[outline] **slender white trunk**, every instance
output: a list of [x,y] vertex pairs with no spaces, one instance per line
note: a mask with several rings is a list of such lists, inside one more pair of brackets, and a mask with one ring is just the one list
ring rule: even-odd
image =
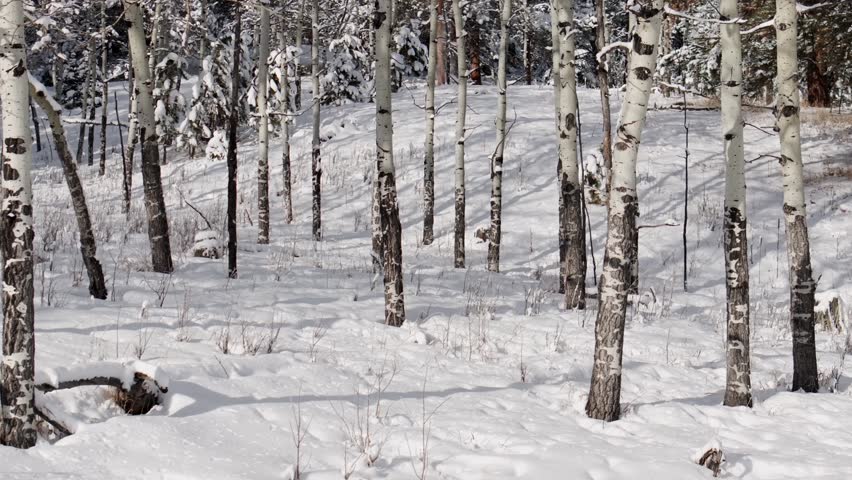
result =
[[82,184],[67,141],[64,127],[61,120],[61,107],[42,85],[30,78],[30,95],[43,111],[47,115],[54,141],[56,150],[61,163],[75,213],[79,234],[80,247],[83,263],[86,268],[89,280],[89,293],[95,298],[105,300],[108,294],[101,264],[96,257],[97,251],[95,238]]
[[502,180],[504,156],[507,130],[506,121],[507,93],[506,69],[508,44],[509,38],[508,25],[511,19],[512,11],[511,0],[501,0],[500,33],[500,42],[498,52],[498,62],[497,79],[498,99],[496,119],[496,147],[491,160],[491,191],[490,210],[491,220],[488,255],[488,269],[495,272],[499,272],[500,258],[500,250],[502,234],[501,230],[502,222]]
[[311,71],[313,95],[313,113],[312,118],[313,122],[312,149],[312,232],[314,241],[320,241],[322,237],[321,212],[321,180],[322,172],[320,138],[320,123],[321,117],[320,113],[321,103],[319,58],[319,0],[313,0],[311,15],[312,31],[311,54]]
[[[95,80],[95,67],[94,63],[95,53],[95,38],[90,38],[87,56],[88,62],[86,78],[83,89],[83,96],[81,108],[81,119],[86,119],[90,101],[94,105],[94,99],[92,93],[92,87]],[[85,142],[86,123],[81,123],[79,128],[78,141],[76,153],[76,157],[78,164],[83,164],[83,150]]]
[[785,215],[788,259],[790,267],[790,305],[794,368],[792,390],[802,389],[808,392],[815,392],[819,389],[815,342],[814,319],[814,300],[816,286],[812,276],[803,175],[803,165],[800,130],[800,105],[798,75],[797,36],[797,2],[793,0],[776,0],[775,24],[777,39],[777,89],[776,122],[780,134],[783,187],[783,210]]
[[636,185],[636,161],[647,112],[657,57],[664,0],[637,0],[631,8],[636,20],[630,59],[630,68],[625,98],[618,126],[613,159],[612,192],[608,208],[608,231],[603,271],[599,288],[600,303],[595,328],[595,351],[590,390],[586,411],[591,418],[610,421],[620,418],[620,401],[622,354],[628,290],[631,282],[636,242],[636,219],[638,204]]
[[107,80],[108,70],[107,62],[108,60],[108,50],[106,12],[107,5],[105,0],[103,0],[101,12],[101,44],[102,48],[101,57],[102,96],[101,111],[101,135],[100,148],[101,146],[99,169],[99,176],[104,176],[106,168],[106,151],[107,141],[106,140],[109,99],[109,85]]
[[465,42],[466,32],[464,26],[465,22],[461,7],[461,0],[452,0],[452,5],[455,23],[458,78],[458,105],[455,136],[456,143],[455,154],[455,214],[454,237],[454,268],[465,268],[465,228],[466,224],[465,215],[466,202],[465,181],[465,127],[467,103],[467,85],[469,73],[466,64],[466,55]]
[[[560,61],[560,42],[558,25],[556,0],[551,0],[550,9],[551,44],[551,79],[554,89],[555,126],[558,132],[560,120],[561,88],[559,59]],[[565,208],[563,199],[560,187],[558,197],[558,237],[559,273],[558,277],[559,293],[564,293],[564,283],[563,266],[565,262],[567,247],[567,243],[565,237],[566,228],[563,223],[566,217],[564,212]],[[561,181],[561,155],[558,154],[556,171],[557,183]]]
[[258,7],[260,11],[260,30],[257,79],[258,87],[257,103],[259,116],[258,129],[258,192],[258,244],[269,244],[269,169],[268,165],[269,159],[269,118],[267,106],[269,48],[270,38],[270,13],[268,7],[262,5]]
[[152,21],[151,35],[150,36],[148,56],[149,56],[149,71],[151,72],[152,78],[155,78],[156,66],[159,61],[159,52],[161,35],[160,31],[163,15],[163,6],[164,0],[155,0],[154,15]]
[[160,273],[171,273],[173,269],[170,247],[168,220],[162,187],[159,161],[158,138],[156,130],[152,89],[152,80],[149,68],[143,18],[138,0],[124,0],[125,18],[128,24],[128,40],[135,77],[135,94],[138,104],[140,125],[142,136],[142,164],[143,186],[148,224],[148,233],[154,271]]
[[438,57],[438,27],[439,21],[437,0],[430,0],[430,32],[426,95],[426,133],[424,163],[424,185],[423,202],[424,206],[423,241],[424,246],[432,244],[434,237],[434,156],[435,95],[436,73]]
[[377,177],[380,200],[380,206],[385,296],[385,324],[395,326],[401,326],[405,319],[402,266],[401,229],[398,206],[393,155],[393,135],[391,85],[391,61],[390,48],[391,26],[389,15],[390,0],[376,0],[374,13],[376,69],[376,117]]
[[[746,190],[743,133],[742,100],[742,52],[740,26],[736,23],[720,24],[722,62],[721,77],[721,114],[723,141],[726,160],[726,179],[724,225],[724,247],[726,274],[727,318],[726,354],[727,358],[725,406],[752,406],[750,374],[749,275],[746,205]],[[720,0],[720,20],[739,18],[738,0]]]
[[574,0],[556,0],[557,24],[559,39],[559,107],[560,113],[558,121],[559,141],[559,185],[562,209],[561,211],[560,228],[564,230],[559,237],[564,240],[565,256],[561,266],[561,275],[563,279],[566,309],[585,309],[585,287],[586,265],[585,230],[581,196],[584,191],[579,181],[579,167],[577,157],[577,105],[574,39],[575,33],[573,29],[574,7]]
[[300,66],[302,50],[302,43],[305,5],[307,0],[300,0],[299,11],[296,21],[295,56],[294,63],[294,104],[293,108],[297,111],[301,110],[302,106],[301,99],[302,95],[301,80],[301,70]]
[[32,141],[29,123],[30,114],[28,77],[24,31],[24,8],[22,0],[4,0],[0,5],[0,97],[2,101],[2,127],[3,135],[2,176],[0,183],[0,250],[3,261],[2,288],[3,330],[2,347],[3,360],[0,364],[0,403],[2,407],[0,426],[0,444],[20,448],[28,448],[35,445],[37,436],[34,424],[34,353],[33,218],[31,169],[32,165]]
[[123,214],[129,214],[131,203],[132,181],[135,149],[138,139],[138,98],[136,94],[135,75],[131,66],[129,83],[130,89],[130,105],[128,117],[128,143],[125,150],[123,170],[124,183]]
[[[282,135],[282,165],[283,187],[282,193],[284,204],[284,219],[287,224],[291,224],[293,220],[292,199],[290,145],[290,128],[291,120],[290,116],[289,85],[290,78],[289,71],[289,65],[285,65],[280,92],[280,104],[284,111],[285,115],[283,120]],[[287,47],[286,36],[283,30],[279,31],[279,50],[281,55],[285,55]],[[283,14],[282,16],[282,26],[283,24]]]

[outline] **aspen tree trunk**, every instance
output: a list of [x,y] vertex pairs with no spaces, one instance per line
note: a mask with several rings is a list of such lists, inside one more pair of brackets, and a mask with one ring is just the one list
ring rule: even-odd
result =
[[430,0],[430,29],[426,97],[426,133],[424,161],[424,184],[423,203],[424,207],[423,232],[423,245],[431,245],[434,238],[434,152],[435,98],[436,71],[438,66],[438,47],[439,43],[438,34],[438,9],[437,0]]
[[608,421],[617,420],[620,416],[621,371],[627,298],[633,259],[632,251],[636,250],[636,212],[638,203],[636,185],[636,160],[647,113],[647,106],[651,91],[656,64],[664,0],[637,0],[632,8],[637,21],[630,58],[629,77],[614,148],[611,197],[608,208],[608,231],[603,271],[599,288],[600,303],[595,328],[595,352],[590,391],[585,413],[592,418]]
[[201,26],[199,34],[199,58],[202,62],[207,55],[208,43],[208,30],[209,32],[207,16],[208,18],[208,0],[200,0],[200,10]]
[[269,118],[267,106],[269,46],[270,40],[270,13],[267,5],[259,5],[260,15],[260,30],[257,79],[258,87],[257,103],[259,116],[258,188],[258,244],[269,244]]
[[96,85],[94,81],[91,87],[92,91],[91,96],[92,102],[90,106],[88,127],[87,158],[88,166],[94,166],[94,142],[95,124],[96,108],[95,99]]
[[525,78],[526,85],[532,85],[533,78],[532,71],[532,43],[530,26],[531,22],[529,4],[529,0],[524,0],[523,7],[523,33],[523,55]]
[[[551,0],[550,9],[551,44],[551,78],[554,88],[555,125],[558,132],[560,121],[561,90],[560,71],[560,41],[557,16],[557,0]],[[566,218],[564,201],[561,191],[561,155],[558,154],[556,171],[557,185],[559,189],[558,198],[558,239],[559,261],[558,289],[559,293],[565,293],[565,283],[564,268],[567,251],[567,241],[565,235],[567,228],[564,224]]]
[[31,169],[32,165],[32,143],[29,121],[28,75],[24,31],[24,8],[22,0],[6,0],[0,3],[0,98],[2,102],[2,129],[3,133],[2,176],[0,183],[0,248],[3,260],[2,287],[3,330],[2,341],[3,360],[0,364],[0,403],[2,407],[2,420],[0,424],[0,444],[18,448],[28,448],[35,445],[37,435],[34,423],[34,353],[33,218]]
[[[292,199],[291,163],[290,150],[290,127],[291,119],[290,115],[289,86],[289,68],[285,65],[284,74],[285,78],[283,79],[280,91],[281,104],[284,110],[285,116],[283,122],[282,170],[283,182],[284,219],[287,224],[291,224],[293,220]],[[279,50],[285,53],[287,47],[285,35],[283,29],[279,33]],[[284,18],[282,14],[282,27]]]
[[238,277],[237,262],[237,166],[237,133],[239,113],[240,63],[241,16],[242,8],[239,3],[234,5],[235,13],[235,24],[233,37],[231,82],[229,108],[227,165],[228,171],[227,198],[228,261],[228,277],[234,279]]
[[[597,77],[600,91],[603,123],[603,138],[601,149],[605,168],[608,176],[612,166],[612,136],[611,115],[609,85],[609,76],[606,61],[600,61],[597,67]],[[606,45],[606,29],[605,0],[595,0],[597,24],[595,46],[597,51],[601,51]],[[609,181],[607,181],[607,188],[609,188]]]
[[295,75],[294,76],[294,85],[295,89],[294,94],[294,110],[299,111],[302,107],[302,84],[300,63],[301,63],[304,15],[306,0],[301,0],[299,10],[298,17],[296,23],[295,53],[294,66]]
[[107,122],[109,99],[109,85],[107,80],[108,70],[107,62],[108,60],[108,53],[107,49],[108,45],[107,36],[106,11],[106,0],[103,0],[101,12],[101,40],[102,44],[101,61],[102,91],[101,118],[101,138],[100,144],[101,150],[100,155],[99,176],[104,176],[106,168]]
[[61,107],[45,90],[39,83],[31,82],[29,87],[30,95],[43,111],[47,115],[57,152],[60,159],[74,210],[79,232],[80,247],[83,263],[86,268],[89,281],[89,294],[95,298],[105,300],[108,294],[101,264],[96,257],[97,251],[95,238],[84,192],[66,137],[64,128],[61,121]]
[[467,86],[469,73],[467,68],[465,54],[465,19],[462,14],[461,0],[452,0],[452,5],[455,23],[458,77],[458,105],[455,136],[456,140],[455,157],[455,216],[454,239],[454,268],[465,268],[465,210],[466,206],[465,197],[465,126],[467,103]]
[[507,93],[506,69],[508,44],[509,38],[508,25],[511,19],[512,11],[511,0],[501,0],[500,33],[500,41],[498,53],[497,85],[498,91],[498,102],[496,120],[496,148],[491,160],[491,194],[490,207],[491,221],[488,248],[488,271],[499,272],[500,258],[502,211],[502,179],[504,155],[507,130],[506,121]]
[[374,14],[376,69],[376,116],[377,176],[380,195],[380,209],[383,250],[383,262],[385,297],[385,324],[393,326],[401,326],[405,320],[403,283],[401,238],[402,234],[398,207],[393,156],[393,125],[392,120],[390,40],[391,32],[388,11],[390,0],[376,0]]
[[[746,190],[743,133],[742,100],[742,51],[740,25],[736,23],[720,24],[722,63],[721,80],[722,129],[726,160],[726,180],[724,226],[724,248],[726,273],[727,319],[726,354],[727,360],[725,406],[752,406],[751,384],[749,302],[749,273],[746,204]],[[739,18],[738,0],[720,0],[720,20],[724,21]]]
[[374,275],[383,272],[385,248],[384,241],[384,236],[382,228],[381,205],[381,189],[377,174],[372,183],[371,223],[372,262]]
[[778,90],[776,111],[777,127],[780,133],[784,204],[783,209],[785,215],[788,259],[790,267],[790,305],[794,368],[792,391],[801,389],[807,392],[817,392],[819,388],[816,355],[814,321],[815,283],[812,277],[803,175],[800,128],[800,103],[797,71],[797,13],[795,0],[776,0],[775,24],[777,39],[777,86]]
[[148,67],[143,18],[138,0],[124,0],[125,16],[128,26],[128,37],[135,78],[135,94],[140,114],[140,125],[142,132],[142,166],[143,186],[148,224],[148,233],[154,271],[160,273],[169,273],[173,272],[166,207],[163,194],[159,161],[158,138],[155,127],[154,108],[152,93],[152,81]]
[[437,57],[436,64],[435,79],[436,85],[445,85],[448,83],[447,78],[447,33],[445,0],[437,0],[436,10],[437,14],[436,51]]
[[313,98],[312,167],[312,232],[314,241],[320,241],[322,237],[321,208],[321,181],[322,171],[320,141],[320,110],[321,104],[319,54],[319,0],[313,0],[311,16],[312,29],[311,54],[311,67]]
[[[90,98],[95,74],[94,62],[95,48],[95,39],[94,37],[89,40],[87,58],[88,58],[86,79],[84,83],[82,104],[81,107],[81,121],[87,118],[89,103],[90,99],[93,105],[94,103],[94,98]],[[83,164],[83,151],[85,143],[86,123],[82,122],[79,128],[78,141],[76,153],[77,164]]]
[[131,65],[129,82],[130,88],[130,106],[128,118],[128,142],[124,156],[123,175],[124,198],[123,199],[123,213],[127,215],[130,211],[133,171],[135,150],[138,139],[138,98],[136,93],[135,76],[133,69]]
[[577,106],[575,60],[574,48],[575,44],[573,28],[574,8],[574,0],[556,0],[557,24],[559,38],[560,112],[558,124],[559,134],[559,187],[562,207],[560,225],[564,230],[561,236],[566,242],[565,256],[561,274],[563,278],[566,309],[585,309],[586,246],[585,237],[585,227],[582,204],[583,188],[579,181],[579,167],[577,159]]
[[161,36],[160,31],[163,15],[163,4],[164,0],[154,0],[154,14],[152,22],[149,45],[148,57],[149,65],[149,71],[154,83],[156,83],[156,66],[159,61],[159,48],[161,48],[160,40]]

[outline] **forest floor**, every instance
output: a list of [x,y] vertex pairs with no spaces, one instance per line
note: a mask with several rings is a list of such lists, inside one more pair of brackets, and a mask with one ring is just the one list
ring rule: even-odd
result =
[[[107,176],[98,178],[96,167],[81,169],[111,294],[109,301],[90,300],[82,273],[71,206],[58,163],[46,149],[37,154],[35,177],[37,254],[44,260],[36,265],[36,364],[39,372],[66,365],[140,358],[161,368],[171,379],[164,403],[145,416],[123,416],[106,389],[91,387],[39,395],[37,400],[76,433],[25,451],[0,448],[0,476],[4,479],[272,479],[292,477],[299,442],[302,479],[554,479],[699,479],[713,476],[693,458],[708,441],[720,442],[727,458],[721,477],[752,479],[852,479],[852,366],[846,358],[848,331],[817,329],[818,362],[823,386],[820,394],[789,393],[792,367],[780,168],[771,156],[748,163],[754,409],[722,407],[725,378],[725,291],[721,229],[724,174],[719,111],[689,111],[688,292],[683,287],[684,118],[681,110],[650,111],[638,165],[641,225],[675,224],[640,230],[641,303],[628,310],[623,373],[623,419],[612,424],[591,420],[584,413],[592,362],[596,302],[583,312],[562,311],[556,290],[557,254],[556,138],[551,87],[511,86],[508,97],[511,131],[506,150],[501,274],[485,271],[486,248],[472,233],[489,222],[489,159],[495,140],[496,89],[471,86],[467,156],[467,270],[452,269],[454,103],[438,112],[436,144],[436,241],[429,247],[421,246],[423,113],[420,86],[394,94],[395,153],[402,219],[407,321],[401,329],[383,326],[383,292],[371,273],[369,203],[374,157],[374,103],[328,108],[323,111],[323,242],[311,241],[309,114],[300,118],[293,138],[295,224],[284,224],[281,197],[273,195],[271,246],[256,245],[256,133],[243,130],[239,153],[239,279],[227,280],[226,261],[194,258],[188,253],[203,222],[185,201],[200,209],[220,231],[224,225],[226,165],[173,152],[162,172],[177,271],[169,277],[150,273],[139,173],[134,176],[134,208],[128,220],[121,213],[121,171],[117,137],[111,137]],[[821,121],[804,126],[803,139],[813,262],[820,296],[838,294],[852,304],[852,200],[850,127],[842,122]],[[747,111],[746,144],[747,160],[779,151],[769,111]],[[585,156],[596,150],[602,131],[598,91],[579,91]],[[598,274],[606,232],[605,208],[589,205]],[[272,194],[281,190],[280,142],[272,142]],[[449,87],[438,90],[438,105],[451,101],[455,92]],[[126,92],[117,86],[124,116]],[[613,91],[614,113],[620,108],[620,95]],[[591,258],[587,284],[594,287]]]

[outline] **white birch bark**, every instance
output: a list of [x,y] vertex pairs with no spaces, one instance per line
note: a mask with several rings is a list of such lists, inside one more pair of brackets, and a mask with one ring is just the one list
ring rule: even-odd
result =
[[269,147],[269,118],[267,106],[268,82],[268,69],[270,34],[270,13],[268,7],[260,4],[260,30],[257,79],[258,88],[257,103],[259,117],[258,128],[258,218],[258,244],[269,244]]
[[783,183],[783,208],[786,227],[788,262],[790,266],[790,305],[794,368],[792,391],[802,389],[807,392],[815,392],[819,389],[815,342],[814,319],[814,306],[815,284],[812,275],[803,175],[803,165],[800,130],[800,105],[798,75],[797,34],[797,2],[793,0],[776,0],[775,24],[777,39],[777,89],[776,121],[780,136],[781,163]]
[[586,412],[592,418],[609,421],[617,420],[620,416],[620,401],[622,354],[628,290],[630,286],[636,243],[636,216],[638,205],[636,183],[636,163],[656,65],[664,0],[637,0],[631,9],[636,19],[626,93],[617,131],[614,151],[611,194],[608,210],[608,231],[603,271],[599,291],[600,302],[595,329],[595,350],[592,377]]
[[423,206],[424,210],[423,237],[422,241],[424,245],[432,244],[434,237],[434,144],[435,118],[436,114],[435,107],[435,90],[439,40],[438,35],[438,9],[437,0],[430,0],[430,34],[426,94],[426,134],[424,160],[424,181]]
[[[558,132],[560,120],[560,103],[561,89],[559,60],[560,58],[560,42],[558,25],[556,0],[551,0],[550,7],[551,51],[551,79],[553,83],[554,91],[555,126]],[[560,193],[558,193],[558,235],[559,273],[558,277],[559,293],[565,293],[564,284],[563,265],[565,264],[566,250],[567,244],[565,238],[565,231],[564,220],[566,216],[564,212],[564,205],[560,187]],[[556,175],[558,188],[561,177],[561,156],[557,153],[557,158]]]
[[77,172],[77,168],[69,147],[61,119],[61,107],[50,95],[42,85],[30,77],[30,94],[33,99],[47,115],[57,152],[61,163],[75,213],[79,234],[80,249],[83,263],[86,268],[89,281],[89,292],[92,297],[103,300],[107,299],[107,291],[102,266],[96,257],[97,251],[95,238],[82,183]]
[[34,352],[33,220],[31,167],[32,169],[32,141],[29,123],[30,116],[28,75],[24,31],[24,8],[22,0],[4,0],[0,5],[0,96],[2,100],[2,129],[3,133],[2,176],[0,183],[0,257],[3,261],[2,286],[3,331],[2,346],[3,361],[0,365],[0,404],[2,408],[0,427],[0,444],[20,448],[28,448],[35,445],[37,436],[34,424]]
[[561,275],[563,279],[566,309],[585,309],[585,287],[586,265],[585,230],[581,197],[583,189],[579,181],[579,167],[577,157],[577,106],[574,37],[574,0],[556,0],[557,26],[559,41],[559,104],[560,114],[558,118],[559,142],[559,185],[562,208],[560,214],[564,216],[560,221],[560,228],[564,230],[559,237],[564,240],[565,255],[561,268]]
[[405,320],[402,265],[401,232],[393,156],[393,126],[392,119],[390,42],[391,30],[389,15],[390,0],[376,0],[373,25],[376,30],[375,38],[376,72],[376,118],[377,176],[380,201],[380,208],[385,296],[385,324],[393,326],[401,326]]
[[467,85],[469,73],[466,63],[466,50],[465,46],[466,32],[464,26],[465,22],[461,7],[461,0],[451,0],[455,23],[458,78],[458,105],[455,134],[456,145],[455,150],[455,168],[454,172],[455,186],[455,212],[454,235],[454,268],[465,268],[465,229],[466,225],[465,214],[466,205],[465,196],[465,127],[467,103]]
[[142,163],[143,187],[148,224],[148,234],[152,257],[152,265],[155,272],[162,273],[171,273],[173,269],[170,247],[168,220],[162,187],[159,161],[158,138],[156,131],[151,76],[149,68],[143,18],[138,0],[124,0],[125,18],[128,24],[128,40],[135,77],[135,93],[139,114],[139,123],[142,135]]
[[320,123],[321,117],[320,113],[321,103],[319,55],[319,0],[313,0],[311,15],[312,32],[311,53],[311,71],[313,95],[312,134],[312,232],[314,241],[320,241],[322,237],[321,208],[321,180],[322,172],[320,138]]
[[294,98],[293,109],[298,112],[302,107],[301,99],[302,95],[301,80],[301,68],[300,68],[302,49],[302,43],[305,5],[307,0],[300,0],[298,17],[296,21],[295,55],[294,64]]
[[107,6],[106,0],[102,0],[101,17],[101,60],[102,94],[101,113],[101,133],[100,146],[101,148],[99,166],[99,176],[104,176],[106,168],[107,124],[109,101],[109,85],[107,80],[108,70],[108,49],[106,11]]
[[[720,78],[721,84],[721,116],[723,139],[726,162],[726,178],[724,224],[724,248],[726,273],[727,317],[726,354],[727,360],[725,406],[752,406],[750,371],[749,274],[746,203],[746,190],[743,133],[742,100],[742,49],[739,23],[720,23],[722,66]],[[739,17],[738,0],[720,0],[720,21],[725,21]]]
[[[285,115],[283,120],[282,131],[282,165],[283,187],[282,193],[284,205],[284,219],[287,224],[291,224],[293,220],[292,197],[291,162],[290,151],[290,133],[291,119],[290,115],[289,83],[290,79],[289,72],[289,66],[286,64],[283,73],[284,77],[281,85],[280,94],[280,104],[284,110]],[[286,52],[287,47],[286,36],[282,29],[279,33],[279,49],[281,53]]]
[[[124,157],[123,174],[123,181],[124,195],[122,207],[125,215],[129,214],[131,205],[132,183],[135,150],[139,135],[138,130],[138,99],[136,94],[135,75],[131,66],[129,83],[130,89],[130,105],[128,117],[128,141]],[[189,154],[192,156],[192,149]]]
[[494,153],[491,159],[491,189],[490,212],[491,217],[490,234],[488,240],[488,271],[498,272],[500,263],[500,250],[502,234],[502,180],[506,135],[507,86],[506,73],[507,53],[509,37],[508,26],[511,19],[512,11],[511,0],[501,0],[500,31],[500,42],[498,52],[497,87],[498,91],[497,113],[495,121],[496,127],[496,145]]

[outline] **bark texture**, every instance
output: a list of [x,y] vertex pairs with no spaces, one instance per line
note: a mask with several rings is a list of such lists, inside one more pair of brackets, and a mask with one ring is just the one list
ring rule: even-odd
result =
[[[550,8],[551,12],[551,78],[554,88],[555,125],[558,132],[560,121],[560,102],[561,93],[560,70],[560,60],[559,45],[560,41],[558,23],[556,16],[557,7],[556,0],[551,0]],[[565,292],[563,269],[565,263],[567,244],[565,237],[566,228],[563,223],[567,217],[564,211],[564,200],[561,194],[561,188],[559,188],[558,201],[558,241],[559,261],[558,290],[560,294]],[[556,175],[558,188],[561,180],[561,155],[557,155]]]
[[260,31],[257,78],[258,88],[257,102],[259,118],[258,127],[258,176],[257,180],[258,190],[258,244],[269,244],[269,219],[270,215],[269,188],[269,117],[267,107],[269,47],[270,39],[270,13],[267,6],[260,5]]
[[585,227],[582,204],[583,188],[579,181],[579,167],[577,159],[577,142],[578,134],[576,113],[577,108],[576,82],[573,22],[574,14],[574,0],[556,0],[560,81],[559,86],[560,91],[559,102],[560,114],[558,118],[559,142],[559,179],[560,203],[563,207],[560,212],[560,239],[565,243],[563,247],[565,254],[561,267],[561,275],[563,279],[566,309],[585,309],[586,244],[585,239]]
[[455,22],[458,77],[458,105],[455,135],[456,144],[455,151],[455,211],[454,234],[454,268],[465,268],[465,229],[466,225],[465,212],[466,207],[465,168],[465,127],[467,103],[467,86],[469,73],[467,68],[465,54],[465,19],[462,13],[461,0],[452,0],[452,5]]
[[128,35],[135,78],[135,93],[140,115],[140,126],[143,134],[142,153],[142,164],[143,186],[148,224],[148,234],[151,250],[153,271],[160,273],[171,273],[173,269],[170,247],[169,228],[163,194],[159,161],[158,138],[155,126],[154,107],[152,93],[152,82],[147,61],[143,18],[138,0],[124,0],[125,10],[125,18],[128,24]]
[[122,209],[124,214],[128,214],[131,206],[132,192],[132,182],[136,145],[138,141],[138,99],[136,94],[135,77],[132,66],[129,71],[130,105],[128,119],[128,141],[124,157],[123,170],[123,183],[124,193]]
[[31,170],[32,162],[28,76],[24,30],[24,8],[22,0],[4,0],[0,5],[0,97],[2,101],[2,129],[3,133],[2,176],[0,183],[0,247],[2,262],[2,307],[3,311],[2,360],[0,364],[0,403],[2,410],[0,425],[0,444],[20,448],[30,448],[36,444],[34,389],[34,353],[33,219]]
[[240,48],[242,8],[238,3],[235,7],[235,21],[232,50],[232,64],[230,98],[229,104],[230,112],[228,123],[228,138],[227,161],[228,176],[227,193],[227,219],[228,241],[228,272],[229,278],[238,278],[237,255],[237,177],[238,173],[237,152],[237,133],[239,114],[238,102],[239,98],[240,60],[241,48]]
[[83,262],[86,268],[89,281],[89,294],[98,299],[105,300],[108,294],[101,264],[96,257],[97,251],[95,238],[82,183],[77,173],[77,169],[66,138],[64,128],[61,122],[61,107],[39,84],[31,83],[30,88],[31,97],[47,115],[58,156],[62,164],[63,171],[69,191],[76,218],[79,232],[80,248]]
[[393,157],[393,134],[391,88],[391,64],[390,47],[391,27],[389,17],[390,0],[376,0],[373,21],[376,43],[375,47],[376,63],[376,121],[377,171],[383,252],[383,264],[385,295],[385,324],[392,326],[401,326],[405,320],[402,264],[401,229],[399,214]]
[[794,372],[792,389],[815,393],[819,390],[816,354],[814,317],[815,295],[815,284],[812,275],[803,175],[800,129],[800,104],[797,68],[797,13],[795,0],[776,0],[775,24],[777,39],[777,89],[776,121],[780,137],[784,203],[783,207],[786,229],[788,262],[790,267],[789,281],[790,287],[790,306]]
[[426,137],[424,151],[423,207],[424,211],[423,228],[423,245],[431,245],[434,239],[434,155],[435,107],[435,95],[436,73],[438,65],[438,48],[439,44],[438,31],[438,0],[430,0],[430,33],[426,96]]
[[506,73],[507,53],[509,38],[508,26],[512,13],[512,7],[511,0],[501,0],[500,31],[500,41],[498,53],[497,87],[498,91],[498,102],[495,122],[496,126],[496,146],[491,161],[491,186],[490,215],[491,221],[488,248],[487,267],[489,271],[499,272],[500,266],[500,249],[502,233],[501,229],[502,217],[502,180],[505,146],[507,130],[506,120],[507,100],[507,86]]
[[611,196],[608,208],[608,231],[603,271],[599,288],[600,303],[595,328],[595,351],[590,390],[585,412],[592,418],[608,421],[617,420],[620,416],[620,398],[624,333],[628,291],[632,275],[636,242],[636,215],[637,211],[636,162],[656,65],[664,0],[637,0],[631,8],[636,21],[631,52],[627,88],[615,140],[613,162]]
[[106,169],[107,137],[107,125],[109,101],[109,85],[107,81],[108,55],[108,49],[106,13],[107,4],[105,0],[102,1],[101,18],[101,66],[102,88],[101,94],[102,98],[101,107],[101,128],[100,149],[99,176],[104,176]]
[[[283,107],[287,115],[283,118],[282,135],[282,166],[283,188],[282,193],[284,205],[284,219],[287,224],[291,224],[293,220],[292,197],[292,180],[290,142],[290,130],[291,120],[290,116],[289,85],[289,69],[285,67],[284,72],[285,77],[280,86],[280,103]],[[279,33],[279,52],[286,52],[286,37],[283,31]]]
[[[740,28],[739,24],[720,24],[722,58],[721,83],[722,129],[726,163],[726,180],[724,226],[724,248],[726,272],[727,315],[726,356],[726,390],[724,400],[726,406],[752,406],[750,350],[750,321],[748,251],[742,105],[742,52]],[[720,20],[724,21],[739,17],[738,0],[720,0]]]
[[321,202],[321,183],[322,171],[320,137],[320,113],[321,95],[320,88],[319,43],[319,0],[313,0],[311,15],[312,31],[311,54],[311,72],[313,96],[313,107],[312,166],[312,232],[314,241],[320,241],[322,237]]
[[[603,122],[603,137],[601,148],[605,166],[608,175],[612,167],[612,138],[611,115],[609,85],[609,74],[606,61],[605,59],[597,64],[597,76],[600,93]],[[601,51],[606,45],[606,31],[605,0],[595,0],[597,24],[596,31],[595,47],[597,51]],[[607,182],[607,189],[610,183]]]

